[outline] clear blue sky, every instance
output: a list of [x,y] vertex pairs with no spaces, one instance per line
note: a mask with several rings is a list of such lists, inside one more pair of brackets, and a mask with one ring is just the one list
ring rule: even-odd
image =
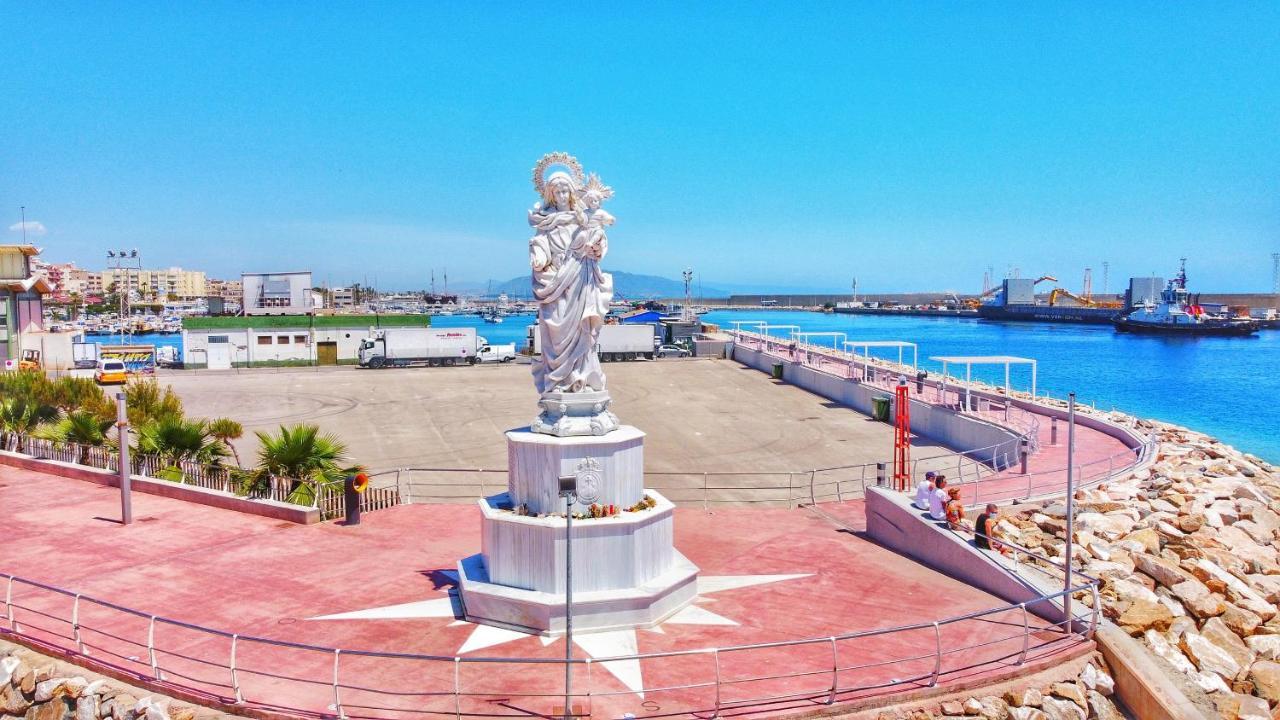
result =
[[616,6],[609,3],[73,3],[0,3],[6,29],[0,49],[0,228],[17,222],[19,205],[45,227],[46,257],[100,267],[106,247],[139,247],[150,266],[183,265],[230,277],[242,271],[309,268],[336,284],[377,275],[380,287],[423,287],[433,266],[456,280],[506,279],[524,273],[531,166],[544,151],[569,150],[616,189],[610,267],[673,277],[689,265],[708,283],[845,289],[855,274],[862,290],[979,289],[984,268],[1056,274],[1074,289],[1088,264],[1100,291],[1101,262],[1110,260],[1113,290],[1129,274],[1172,273],[1179,255],[1188,255],[1197,288],[1268,291],[1271,254],[1280,242],[1280,3],[747,3]]

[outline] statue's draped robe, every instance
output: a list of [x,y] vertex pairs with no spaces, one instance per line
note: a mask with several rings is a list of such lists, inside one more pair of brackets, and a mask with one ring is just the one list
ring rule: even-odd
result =
[[613,296],[612,277],[600,270],[599,260],[591,257],[579,222],[582,217],[573,212],[547,208],[530,211],[529,221],[536,231],[530,248],[541,247],[552,262],[542,270],[532,270],[533,295],[539,304],[539,324],[541,359],[532,366],[538,393],[600,391],[605,390],[605,378],[595,348],[599,333]]

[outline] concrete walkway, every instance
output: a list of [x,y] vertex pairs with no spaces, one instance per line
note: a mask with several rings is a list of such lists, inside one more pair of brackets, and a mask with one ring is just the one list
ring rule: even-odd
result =
[[[1057,442],[1053,443],[1052,430],[1054,411],[1031,403],[1026,410],[1012,415],[1013,421],[1004,421],[1004,413],[972,413],[985,421],[1008,426],[1012,432],[1023,433],[1034,426],[1039,443],[1028,459],[1028,473],[1022,474],[1020,464],[994,472],[990,467],[978,481],[962,472],[960,479],[943,464],[937,469],[948,476],[950,484],[961,487],[961,499],[967,507],[977,507],[988,502],[1003,504],[1018,499],[1059,495],[1065,492],[1067,481],[1067,430],[1065,422],[1060,422]],[[1075,464],[1078,482],[1097,481],[1136,462],[1137,456],[1124,441],[1098,429],[1077,423]],[[865,360],[815,346],[804,346],[795,352],[781,342],[762,343],[748,334],[747,346],[786,361],[801,360],[811,369],[845,379],[860,373]],[[941,407],[953,407],[958,385],[951,383],[947,394],[941,396],[928,387],[922,394],[912,391],[911,400]],[[826,509],[855,527],[863,527],[860,515],[861,502],[857,499]],[[905,369],[880,361],[871,365],[883,376]],[[858,366],[857,373],[850,371],[850,362]],[[925,465],[918,470],[932,469]]]

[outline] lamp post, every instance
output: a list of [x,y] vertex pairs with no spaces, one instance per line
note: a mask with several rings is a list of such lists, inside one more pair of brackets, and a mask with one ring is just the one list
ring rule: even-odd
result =
[[118,456],[118,467],[121,498],[121,521],[124,526],[132,523],[131,492],[131,464],[129,455],[127,405],[125,393],[121,392],[116,394],[117,408],[117,424],[119,449]]
[[593,503],[597,500],[600,481],[599,464],[588,458],[580,464],[575,474],[558,477],[559,489],[559,496],[565,500],[566,521],[565,564],[566,575],[565,588],[565,703],[564,720],[571,720],[574,716],[571,704],[572,644],[572,535],[573,505],[580,500],[585,503]]
[[1072,561],[1073,545],[1074,513],[1075,508],[1074,489],[1075,418],[1075,392],[1068,394],[1067,462],[1066,509],[1065,575],[1064,613],[1066,625],[1065,630],[1069,633],[1073,624],[1071,612]]
[[565,563],[566,576],[565,585],[565,698],[564,719],[569,720],[574,716],[571,705],[572,643],[572,530],[573,506],[577,500],[577,475],[559,476],[559,494],[565,501],[566,514]]

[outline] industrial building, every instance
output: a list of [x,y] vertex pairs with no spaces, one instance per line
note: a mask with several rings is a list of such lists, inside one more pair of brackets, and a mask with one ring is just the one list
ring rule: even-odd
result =
[[309,315],[315,312],[315,308],[312,286],[312,275],[310,271],[263,273],[242,273],[241,277],[243,313],[248,316],[261,315]]
[[428,326],[430,317],[422,315],[377,316],[373,315],[268,316],[184,318],[182,362],[189,368],[228,369],[234,367],[355,364],[360,342],[377,327]]

